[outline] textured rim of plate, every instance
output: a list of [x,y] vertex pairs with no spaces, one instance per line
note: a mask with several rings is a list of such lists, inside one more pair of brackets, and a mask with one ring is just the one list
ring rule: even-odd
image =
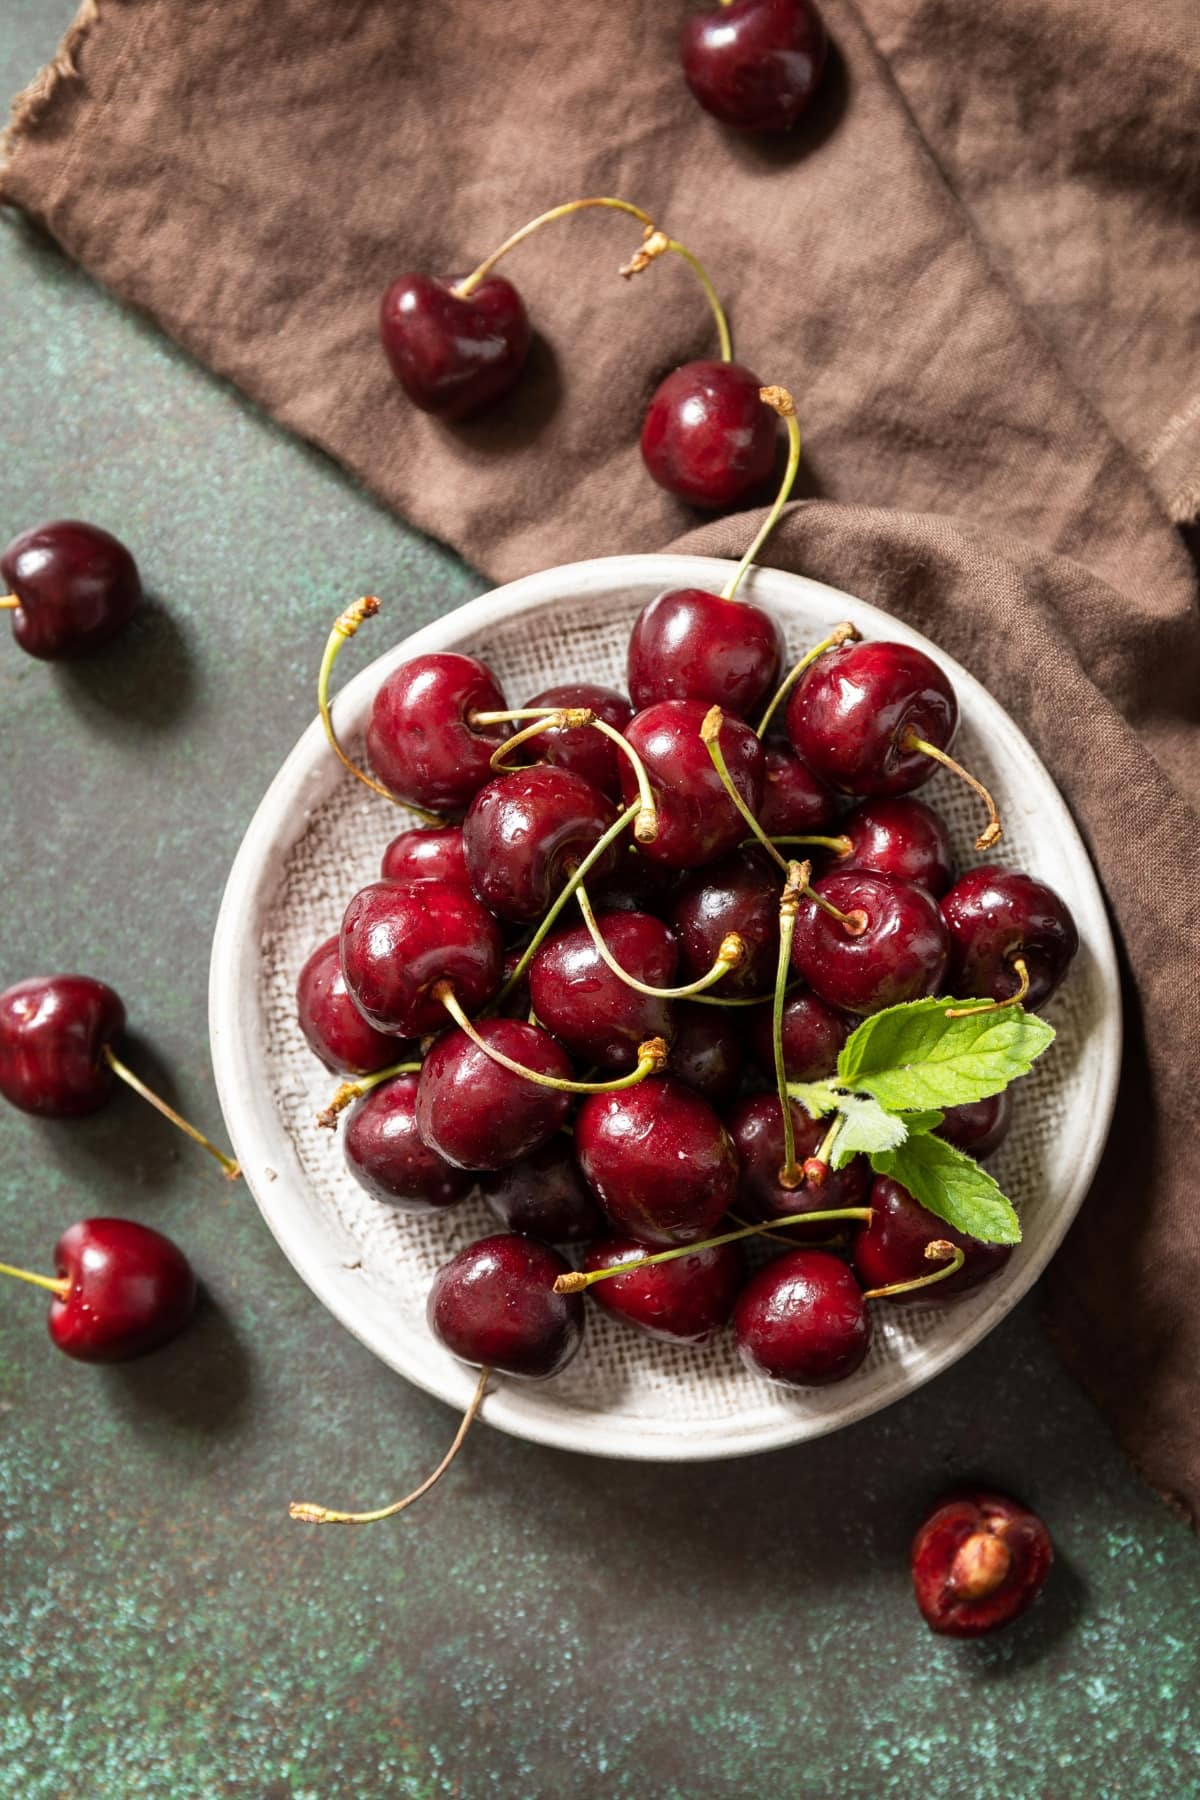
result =
[[[345,1264],[356,1255],[355,1241],[328,1212],[317,1209],[287,1133],[261,1081],[262,1056],[257,995],[262,932],[290,850],[303,834],[309,813],[339,777],[318,720],[313,720],[275,777],[249,825],[227,881],[213,941],[209,998],[212,1059],[222,1111],[247,1184],[276,1241],[305,1283],[344,1326],[396,1372],[460,1410],[469,1402],[477,1376],[430,1338],[428,1359],[412,1363],[389,1347],[388,1299]],[[703,1429],[669,1423],[660,1433],[652,1424],[526,1405],[527,1385],[499,1381],[480,1412],[490,1424],[533,1442],[626,1460],[706,1461],[768,1451],[842,1428],[906,1396],[954,1363],[994,1328],[1028,1291],[1055,1252],[1087,1193],[1102,1152],[1115,1103],[1122,1044],[1119,976],[1103,897],[1085,846],[1052,778],[1016,725],[973,676],[918,631],[868,603],[804,576],[756,567],[742,589],[768,605],[802,594],[862,623],[867,632],[908,640],[938,658],[978,721],[989,718],[1018,743],[1040,781],[1038,803],[1079,866],[1075,896],[1103,994],[1101,1043],[1091,1043],[1098,1065],[1090,1138],[1038,1253],[1027,1256],[991,1307],[972,1318],[960,1333],[927,1355],[918,1371],[897,1365],[894,1386],[856,1399],[851,1388],[837,1415],[782,1414],[776,1425],[739,1430],[737,1418]],[[532,574],[463,604],[383,654],[349,683],[333,704],[341,734],[361,730],[378,685],[395,666],[419,654],[457,647],[511,617],[632,584],[720,587],[736,565],[731,561],[696,556],[648,554],[588,560]]]

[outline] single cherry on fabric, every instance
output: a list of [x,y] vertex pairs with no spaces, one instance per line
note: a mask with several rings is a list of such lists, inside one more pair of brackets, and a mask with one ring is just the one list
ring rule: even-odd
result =
[[478,790],[493,777],[490,758],[510,733],[507,725],[473,726],[472,714],[505,711],[508,705],[492,671],[475,658],[451,651],[413,657],[391,673],[380,686],[373,701],[366,736],[367,757],[375,772],[396,797],[438,814],[463,813]]
[[789,1387],[822,1386],[848,1377],[864,1362],[871,1343],[871,1325],[863,1293],[849,1268],[835,1256],[820,1250],[798,1249],[779,1256],[760,1268],[743,1288],[734,1310],[734,1330],[738,1352],[750,1370]]
[[[646,769],[658,812],[658,835],[638,847],[647,859],[679,868],[696,867],[716,860],[734,849],[746,834],[746,825],[718,775],[700,733],[709,709],[697,701],[664,701],[637,713],[625,733]],[[734,786],[752,813],[756,811],[761,798],[765,754],[753,731],[739,720],[729,718],[723,727],[722,746]],[[620,770],[623,797],[627,805],[639,796],[635,771],[624,758]]]
[[810,888],[799,904],[792,947],[792,964],[814,992],[831,1006],[863,1016],[900,1003],[934,994],[941,989],[949,957],[949,937],[936,901],[924,889],[865,871],[827,876]]
[[875,1177],[870,1193],[871,1221],[855,1232],[852,1250],[853,1266],[865,1289],[881,1289],[918,1280],[931,1272],[926,1250],[938,1240],[962,1251],[964,1260],[955,1272],[930,1285],[889,1296],[889,1304],[919,1303],[940,1306],[993,1278],[1008,1263],[1012,1246],[985,1243],[959,1232],[923,1208],[900,1183],[883,1176]]
[[51,1278],[0,1263],[0,1271],[54,1293],[48,1321],[51,1339],[59,1349],[76,1360],[104,1363],[133,1359],[162,1345],[184,1328],[193,1313],[197,1291],[195,1276],[184,1254],[163,1234],[130,1220],[94,1218],[78,1222],[61,1235],[54,1249],[55,1276]]
[[828,41],[824,24],[811,0],[726,0],[718,10],[705,12],[688,19],[681,30],[680,53],[687,86],[702,106],[723,124],[746,131],[776,132],[789,130],[807,109],[818,86],[827,59]]
[[575,1119],[575,1150],[584,1175],[615,1230],[636,1237],[640,1243],[665,1247],[696,1241],[709,1234],[734,1200],[739,1166],[730,1141],[715,1111],[696,1093],[672,1078],[652,1077],[626,1092],[592,1095],[585,1099]]
[[[735,1242],[697,1248],[693,1253],[664,1263],[646,1264],[598,1283],[588,1290],[598,1305],[657,1340],[673,1344],[700,1345],[713,1339],[728,1323],[742,1280],[743,1266],[740,1248]],[[583,1267],[586,1271],[617,1266],[645,1255],[645,1246],[632,1237],[608,1237],[592,1244],[584,1256]]]
[[498,923],[470,890],[451,883],[379,881],[365,887],[352,897],[343,919],[340,936],[341,965],[347,989],[365,1019],[379,1031],[417,1038],[446,1024],[446,1009],[433,991],[440,983],[449,982],[461,1004],[471,1013],[489,1002],[499,985],[504,948]]
[[77,520],[55,520],[27,530],[12,540],[0,557],[0,585],[9,591],[0,599],[0,608],[12,611],[13,637],[24,652],[43,660],[65,660],[85,655],[105,644],[127,624],[142,603],[142,588],[134,557],[120,541],[102,528]]
[[526,308],[516,288],[504,276],[490,275],[468,293],[460,292],[463,282],[410,272],[397,277],[386,290],[381,303],[379,324],[381,340],[394,376],[416,407],[451,422],[465,420],[495,403],[515,385],[525,364],[532,336]]
[[1021,872],[986,863],[969,870],[942,899],[941,913],[949,932],[951,951],[951,988],[955,995],[980,997],[998,1003],[1015,1000],[1035,1009],[1057,992],[1079,947],[1078,931],[1068,906],[1049,885]]
[[404,1044],[395,1036],[382,1033],[369,1024],[350,996],[341,968],[339,936],[335,933],[310,953],[297,980],[297,1017],[309,1047],[329,1071],[350,1076],[366,1075],[387,1067],[402,1058]]
[[459,1204],[470,1195],[476,1183],[472,1174],[448,1163],[422,1141],[416,1126],[417,1073],[400,1074],[375,1087],[355,1104],[346,1123],[342,1141],[346,1163],[355,1180],[372,1196],[410,1214],[429,1214]]
[[641,435],[641,453],[648,472],[660,487],[695,506],[713,511],[735,505],[768,480],[775,462],[776,417],[760,398],[762,384],[751,370],[736,362],[700,360],[681,365],[661,382],[647,408]]
[[[502,1066],[461,1029],[449,1029],[436,1040],[422,1064],[417,1088],[416,1123],[422,1140],[454,1167],[476,1170],[497,1170],[528,1155],[550,1140],[566,1121],[571,1095],[562,1089],[537,1083]],[[572,1080],[571,1064],[561,1046],[547,1032],[523,1021],[504,1018],[480,1019],[474,1029],[487,1046],[536,1073],[560,1081]]]
[[928,1513],[915,1534],[909,1555],[916,1602],[932,1631],[956,1637],[975,1637],[1007,1624],[1025,1612],[1041,1592],[1053,1563],[1053,1546],[1042,1519],[1015,1500],[993,1492],[970,1490],[945,1496]]
[[[541,919],[574,869],[616,821],[617,813],[605,795],[568,769],[539,764],[500,775],[481,788],[472,801],[462,827],[466,862],[475,893],[502,919],[519,922]],[[591,873],[592,884],[599,885],[616,867],[617,851],[611,844]]]

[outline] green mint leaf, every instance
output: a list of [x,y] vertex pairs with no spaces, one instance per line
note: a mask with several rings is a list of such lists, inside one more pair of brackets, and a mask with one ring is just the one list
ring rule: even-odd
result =
[[834,1141],[831,1153],[831,1167],[839,1171],[855,1154],[890,1151],[902,1144],[909,1133],[904,1120],[888,1112],[869,1096],[846,1094],[839,1099],[838,1108],[844,1120]]
[[940,1109],[917,1112],[905,1112],[900,1115],[910,1136],[923,1135],[935,1131],[943,1120],[944,1114]]
[[992,1177],[963,1152],[931,1134],[909,1137],[894,1149],[871,1153],[870,1160],[875,1173],[891,1177],[905,1187],[922,1206],[957,1230],[985,1242],[1003,1244],[1019,1243],[1022,1234],[1016,1213]]
[[811,1083],[799,1082],[787,1083],[787,1090],[790,1097],[804,1107],[811,1117],[818,1118],[839,1109],[839,1098],[834,1089],[834,1084],[830,1079]]
[[989,1097],[1029,1070],[1035,1058],[1053,1041],[1055,1031],[1042,1020],[1014,1005],[995,1011],[947,1017],[948,1008],[972,1003],[932,998],[898,1005],[871,1016],[856,1028],[839,1055],[837,1081],[844,1086],[870,1093],[887,1111],[904,1112],[955,1106]]

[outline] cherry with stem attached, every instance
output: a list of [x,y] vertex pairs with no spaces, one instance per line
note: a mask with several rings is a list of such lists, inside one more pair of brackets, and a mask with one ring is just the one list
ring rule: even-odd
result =
[[133,1221],[95,1217],[75,1224],[60,1236],[53,1255],[57,1273],[53,1278],[0,1262],[0,1273],[49,1291],[55,1296],[47,1322],[55,1346],[76,1360],[106,1364],[138,1357],[164,1344],[184,1327],[194,1311],[197,1289],[193,1271],[178,1247],[161,1233]]
[[102,528],[77,520],[54,520],[28,530],[13,539],[0,557],[0,585],[9,590],[0,597],[0,610],[11,611],[14,640],[24,652],[42,660],[66,660],[86,655],[104,645],[127,624],[142,603],[142,587],[134,558],[122,543]]

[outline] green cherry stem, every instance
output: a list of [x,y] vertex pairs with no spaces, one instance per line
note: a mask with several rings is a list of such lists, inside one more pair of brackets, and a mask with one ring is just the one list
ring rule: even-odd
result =
[[1030,980],[1025,958],[1013,957],[1010,964],[1018,979],[1018,990],[1007,999],[990,1001],[977,1005],[947,1007],[945,1013],[946,1018],[975,1016],[1003,1010],[1009,1007],[1022,1005],[1029,992]]
[[713,986],[745,959],[746,947],[743,939],[734,932],[722,939],[717,958],[709,970],[691,983],[671,988],[660,988],[645,983],[633,976],[621,966],[602,937],[589,897],[582,882],[576,887],[576,898],[586,926],[599,955],[612,972],[628,987],[650,997],[672,1000],[692,997]]
[[933,1272],[917,1278],[865,1291],[862,1296],[864,1301],[885,1298],[930,1286],[955,1274],[963,1265],[965,1258],[963,1250],[946,1240],[933,1240],[926,1247],[924,1253],[925,1259],[945,1261],[945,1266]]
[[[849,855],[853,848],[851,840],[844,836],[827,836],[811,835],[772,835],[769,840],[773,846],[797,846],[825,848],[842,857]],[[752,847],[756,839],[743,840],[743,847]]]
[[109,1046],[105,1046],[103,1055],[110,1069],[117,1077],[202,1148],[219,1163],[227,1179],[231,1181],[238,1179],[241,1173],[240,1166],[236,1160],[221,1150],[202,1133],[152,1090],[118,1058]]
[[471,1041],[492,1060],[512,1073],[534,1084],[563,1092],[589,1094],[621,1091],[638,1085],[649,1076],[660,1072],[667,1062],[668,1047],[662,1038],[649,1038],[639,1046],[637,1066],[629,1074],[604,1082],[586,1082],[551,1076],[529,1068],[499,1051],[482,1037],[457,1000],[449,982],[438,982],[431,990],[432,997],[438,1000]]
[[405,1061],[351,1081],[343,1082],[336,1091],[329,1105],[315,1116],[318,1126],[336,1131],[338,1115],[356,1100],[388,1080],[405,1073],[420,1072],[421,1062]]
[[441,825],[443,820],[394,794],[355,763],[342,748],[333,726],[328,695],[330,681],[335,662],[344,644],[355,635],[363,623],[379,611],[379,600],[373,596],[365,596],[356,601],[342,612],[333,624],[325,645],[318,677],[318,710],[327,741],[340,762],[355,778],[377,794],[395,804],[403,806],[431,825]]
[[[512,771],[505,759],[512,750],[545,731],[583,727],[593,728],[610,739],[629,761],[634,770],[639,796],[634,822],[634,838],[637,843],[651,843],[658,835],[657,807],[647,772],[637,752],[622,734],[587,708],[547,709],[524,709],[527,715],[539,714],[532,723],[500,745],[490,759],[490,766],[502,773]],[[490,717],[500,719],[504,716],[479,714],[472,717],[481,721]]]
[[765,520],[721,594],[721,598],[733,600],[743,579],[770,535],[792,491],[800,461],[801,441],[794,400],[788,390],[780,386],[764,386],[759,391],[759,397],[763,404],[772,407],[785,422],[789,440],[788,458],[783,479],[777,496]]
[[470,723],[475,724],[506,722],[524,717],[532,717],[534,721],[504,741],[489,758],[489,766],[498,773],[512,772],[513,766],[507,760],[510,753],[546,731],[592,724],[594,716],[590,709],[549,708],[545,709],[525,709],[508,715],[480,713],[471,715]]
[[4,1263],[0,1263],[0,1275],[10,1276],[54,1293],[60,1300],[65,1299],[70,1291],[71,1283],[68,1278],[53,1278],[29,1271]]
[[665,1262],[752,1236],[767,1235],[789,1225],[830,1220],[855,1220],[869,1224],[873,1212],[868,1206],[799,1213],[772,1219],[769,1224],[753,1224],[695,1243],[678,1246],[606,1268],[566,1273],[555,1280],[554,1291],[558,1293],[573,1293],[582,1291],[596,1282],[648,1266]]
[[802,1169],[805,1185],[818,1188],[825,1183],[831,1168],[831,1157],[835,1143],[845,1124],[845,1116],[839,1113],[834,1118],[813,1156],[806,1159]]
[[784,678],[771,700],[757,728],[756,735],[762,740],[776,711],[795,683],[810,664],[827,651],[859,637],[857,629],[851,622],[844,622],[834,627],[831,633],[803,655]]
[[743,799],[732,780],[719,740],[724,721],[724,715],[719,705],[712,705],[702,722],[699,735],[706,748],[723,787],[737,810],[750,828],[756,840],[771,856],[786,875],[789,867],[787,860],[780,854]]
[[784,1135],[784,1162],[778,1173],[779,1184],[790,1191],[801,1184],[803,1173],[796,1163],[794,1129],[783,1048],[783,1014],[797,910],[810,865],[793,863],[788,866],[787,879],[781,895],[779,920],[780,942],[772,1016],[772,1036],[775,1071]]
[[921,752],[936,761],[958,777],[980,797],[988,811],[988,823],[974,842],[976,851],[987,851],[1003,836],[1003,828],[993,796],[982,782],[945,751],[910,731],[904,735],[901,746],[904,750]]

